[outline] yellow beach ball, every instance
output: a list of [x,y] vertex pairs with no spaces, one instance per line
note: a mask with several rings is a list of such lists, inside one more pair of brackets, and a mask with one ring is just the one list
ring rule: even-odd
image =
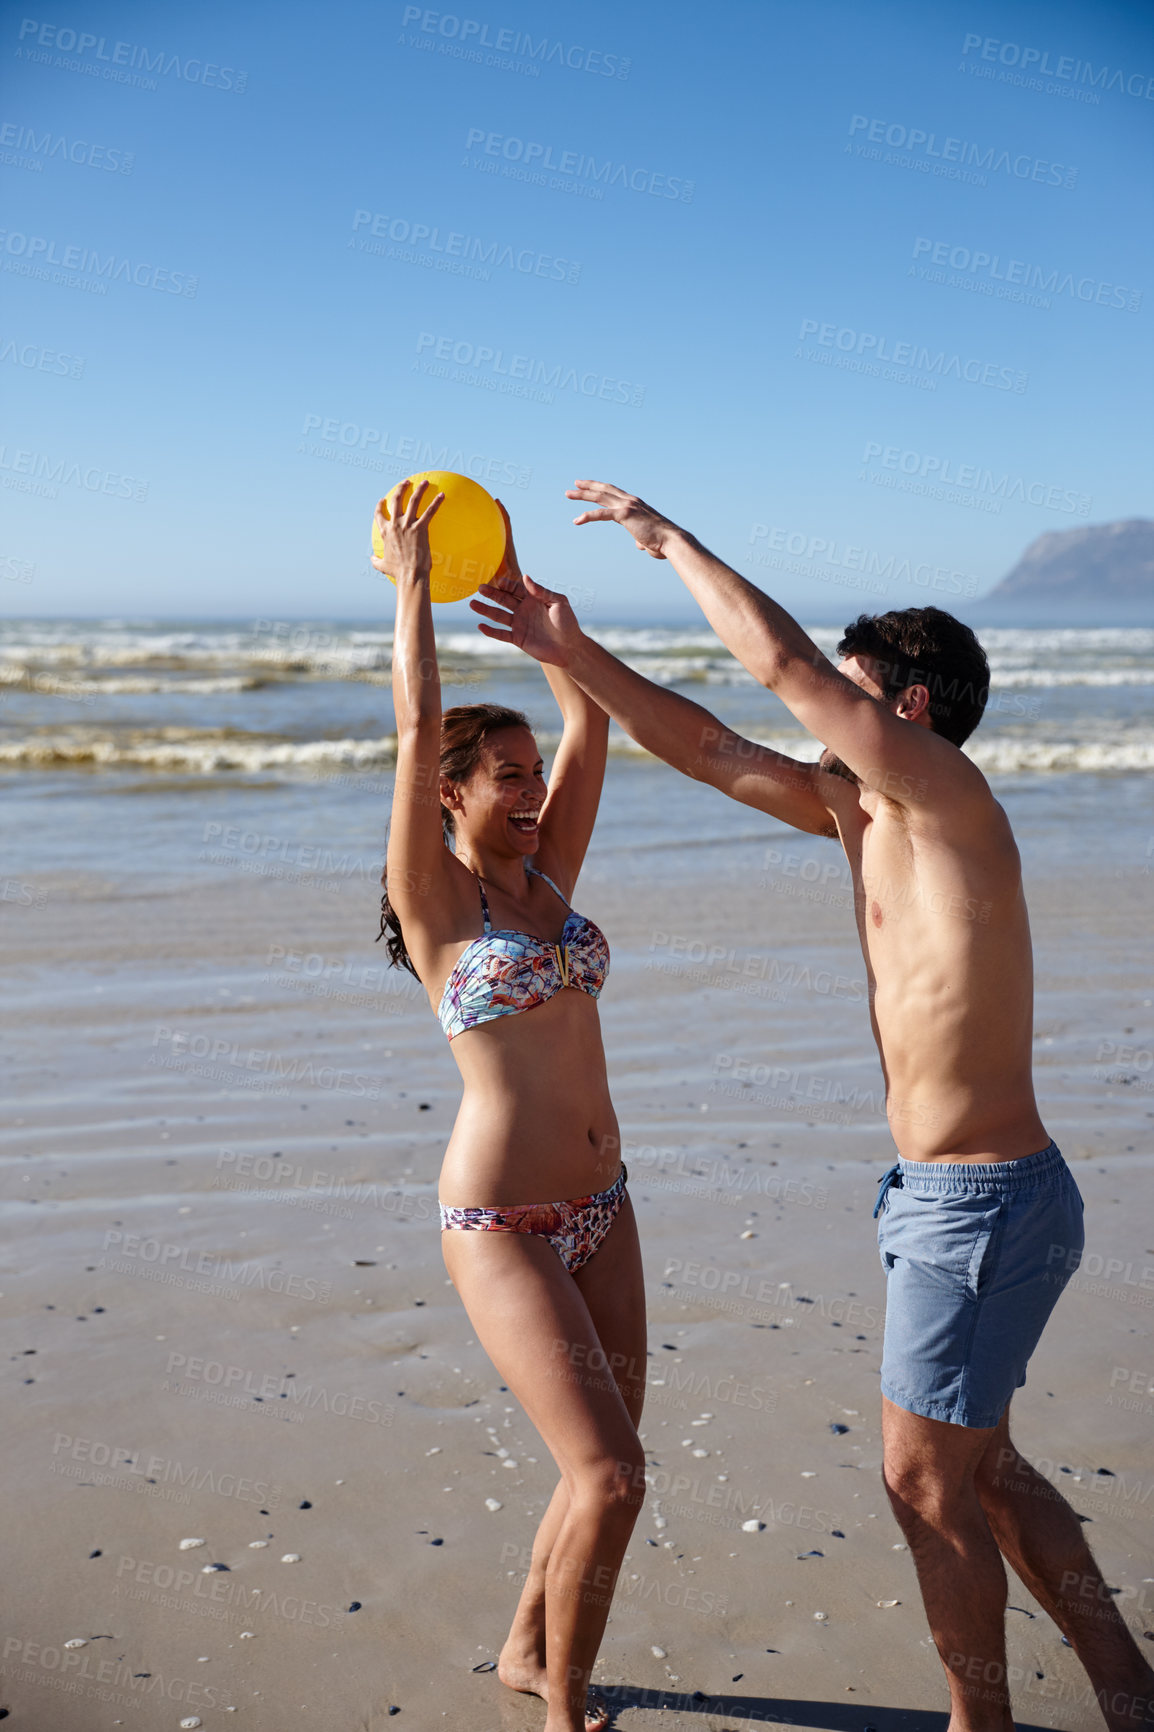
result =
[[[425,508],[440,491],[446,496],[428,529],[432,560],[430,588],[432,602],[453,602],[469,596],[496,574],[504,559],[506,536],[504,521],[494,499],[477,481],[456,472],[426,471],[407,478],[400,499],[402,508],[408,503],[411,488],[423,480],[430,483],[422,499]],[[384,558],[384,546],[374,519],[372,535],[373,551],[377,558]]]

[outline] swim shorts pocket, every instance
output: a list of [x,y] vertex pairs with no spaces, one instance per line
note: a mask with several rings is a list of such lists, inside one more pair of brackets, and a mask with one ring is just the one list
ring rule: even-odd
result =
[[879,1225],[879,1252],[888,1274],[900,1260],[916,1266],[926,1282],[958,1297],[976,1299],[980,1280],[989,1260],[996,1257],[999,1221],[1004,1201],[996,1192],[969,1193],[949,1190],[930,1192],[905,1185],[889,1191]]
[[984,1204],[982,1225],[973,1244],[967,1286],[969,1296],[976,1299],[980,1294],[982,1287],[993,1280],[996,1273],[1002,1237],[1010,1206],[1009,1199],[1002,1195],[994,1194],[986,1198],[970,1199]]

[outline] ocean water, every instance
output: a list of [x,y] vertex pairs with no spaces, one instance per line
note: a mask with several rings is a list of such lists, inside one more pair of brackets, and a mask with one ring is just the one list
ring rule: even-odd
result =
[[[142,875],[187,870],[195,861],[194,843],[214,824],[246,824],[259,834],[379,853],[387,816],[394,742],[390,682],[391,631],[368,623],[107,620],[11,620],[0,624],[0,772],[17,872],[79,869]],[[1002,629],[982,632],[992,671],[990,707],[968,750],[1039,850],[1072,863],[1097,856],[1150,871],[1149,773],[1154,766],[1154,629]],[[774,830],[772,822],[669,773],[614,728],[610,769],[591,863],[613,854],[623,870],[670,871],[670,850],[691,871],[694,854],[717,844],[725,854]],[[755,683],[706,627],[588,627],[608,647],[648,677],[704,703],[728,727],[807,760],[820,750],[774,696]],[[540,668],[518,652],[457,626],[439,637],[444,704],[494,699],[527,710],[546,756],[557,739],[557,715]],[[813,638],[832,655],[837,630],[815,626]]]

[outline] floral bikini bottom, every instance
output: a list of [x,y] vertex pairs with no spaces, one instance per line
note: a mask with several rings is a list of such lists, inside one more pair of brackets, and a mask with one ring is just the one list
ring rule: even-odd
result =
[[574,1274],[590,1260],[604,1241],[625,1199],[626,1170],[624,1164],[617,1179],[611,1187],[597,1194],[564,1201],[507,1206],[497,1208],[440,1206],[441,1230],[491,1231],[535,1234],[548,1240],[569,1273]]

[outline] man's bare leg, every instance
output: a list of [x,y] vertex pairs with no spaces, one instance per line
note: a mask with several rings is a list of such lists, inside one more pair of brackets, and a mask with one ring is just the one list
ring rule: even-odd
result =
[[952,1709],[948,1732],[1013,1732],[1006,1676],[1005,1637],[1006,1573],[974,1483],[994,1428],[975,1429],[944,1423],[906,1412],[883,1397],[884,1478],[891,1505],[911,1550],[930,1628],[949,1682]]
[[977,1470],[976,1488],[995,1540],[1016,1574],[1065,1635],[1091,1680],[1110,1732],[1129,1732],[1154,1724],[1154,1671],[1137,1647],[1097,1567],[1076,1514],[1057,1490],[1020,1455],[1010,1440],[1007,1409],[989,1440]]

